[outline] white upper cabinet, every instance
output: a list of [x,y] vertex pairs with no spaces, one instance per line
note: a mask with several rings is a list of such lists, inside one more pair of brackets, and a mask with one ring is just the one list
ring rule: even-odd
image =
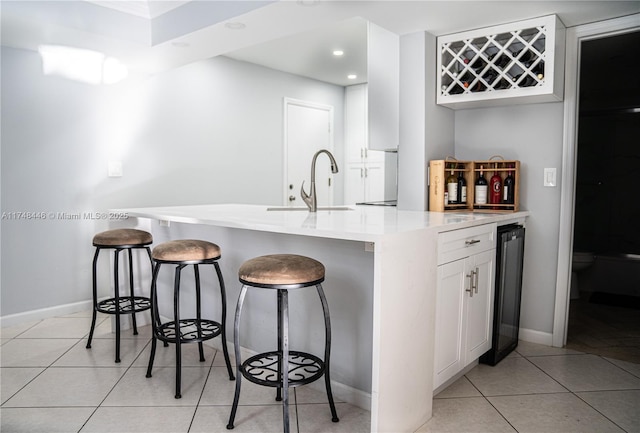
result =
[[555,14],[538,18],[438,37],[437,76],[437,103],[452,108],[466,108],[524,103],[559,101],[563,99],[565,28]]
[[368,84],[368,148],[372,150],[397,150],[399,141],[399,35],[368,22],[368,48],[367,52]]

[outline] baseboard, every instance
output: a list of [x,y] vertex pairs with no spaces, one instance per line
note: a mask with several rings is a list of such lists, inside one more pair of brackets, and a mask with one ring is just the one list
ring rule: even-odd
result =
[[553,334],[524,328],[520,328],[519,333],[519,339],[527,342],[549,346],[553,346]]
[[91,311],[93,307],[91,299],[86,301],[61,305],[9,315],[0,317],[0,327],[4,328],[5,327],[14,326],[26,323],[58,316],[63,316],[84,311]]
[[[332,392],[334,396],[334,400],[345,402],[365,410],[371,411],[371,394],[344,384],[331,379]],[[307,386],[322,393],[326,392],[324,380],[319,380],[305,386]],[[203,343],[217,350],[222,351],[221,339],[216,338]],[[254,356],[257,352],[249,350],[243,347],[242,350],[242,358]],[[227,347],[231,356],[234,350],[233,343],[229,342]]]

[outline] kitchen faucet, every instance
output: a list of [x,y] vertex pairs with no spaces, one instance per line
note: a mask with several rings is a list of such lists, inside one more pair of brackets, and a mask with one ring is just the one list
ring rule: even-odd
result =
[[303,180],[300,193],[303,200],[309,208],[309,212],[317,212],[317,203],[315,181],[315,170],[316,160],[318,156],[322,153],[326,153],[330,160],[332,173],[338,173],[338,168],[337,163],[333,155],[329,151],[325,149],[321,149],[313,156],[311,168],[311,186],[310,195],[306,194],[304,190],[304,182]]

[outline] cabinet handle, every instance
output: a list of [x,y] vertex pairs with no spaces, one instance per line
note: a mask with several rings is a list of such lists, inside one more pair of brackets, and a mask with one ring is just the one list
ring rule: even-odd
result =
[[474,275],[474,286],[475,292],[477,295],[478,291],[479,275],[479,269],[477,266],[474,272],[472,272]]
[[465,246],[470,246],[478,243],[481,242],[481,241],[477,239],[472,239],[474,240],[466,240],[465,242]]
[[472,296],[473,298],[473,270],[472,272],[466,275],[466,276],[469,280],[469,288],[465,289],[466,292],[469,292],[471,298]]

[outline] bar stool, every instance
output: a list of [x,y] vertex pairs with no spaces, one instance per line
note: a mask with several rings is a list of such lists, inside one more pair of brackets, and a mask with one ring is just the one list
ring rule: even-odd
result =
[[[93,261],[93,314],[91,327],[86,347],[90,349],[96,321],[97,311],[116,316],[115,324],[116,344],[115,362],[120,363],[120,314],[131,314],[132,320],[133,334],[137,335],[136,313],[148,310],[151,306],[150,297],[134,296],[133,249],[146,249],[149,260],[152,268],[151,251],[149,247],[153,240],[152,235],[146,231],[135,229],[113,229],[96,234],[93,239],[93,244],[96,248]],[[97,262],[101,249],[114,249],[114,297],[98,302],[97,295]],[[129,284],[130,296],[120,296],[119,289],[119,253],[123,250],[128,250]]]
[[[224,282],[218,261],[221,256],[220,246],[210,242],[199,240],[175,240],[162,243],[154,248],[152,254],[154,266],[151,289],[152,315],[152,341],[151,352],[146,377],[151,378],[157,342],[158,339],[166,343],[174,343],[176,348],[176,378],[175,399],[181,398],[181,343],[198,343],[199,348],[200,362],[204,362],[203,342],[221,334],[223,351],[230,380],[234,379],[228,352],[225,328],[226,316],[226,296]],[[214,265],[219,282],[221,297],[221,322],[201,318],[201,291],[199,265],[210,265]],[[157,296],[157,280],[162,264],[175,264],[173,320],[163,323],[160,319]],[[180,278],[182,269],[189,265],[193,265],[195,277],[196,311],[196,318],[181,318],[180,311]]]
[[[276,254],[263,256],[251,259],[243,263],[239,270],[239,280],[242,286],[236,309],[234,325],[234,339],[237,379],[233,404],[227,429],[233,429],[241,388],[241,377],[259,385],[277,388],[276,401],[283,401],[283,424],[285,433],[289,433],[289,387],[294,387],[314,382],[324,375],[326,390],[334,423],[339,421],[335,407],[331,388],[329,371],[331,342],[331,329],[328,305],[321,285],[325,277],[325,269],[322,263],[307,257],[288,254]],[[241,363],[239,335],[241,313],[248,287],[277,290],[277,350],[258,354]],[[289,349],[289,323],[288,290],[305,288],[315,286],[322,304],[325,324],[325,341],[324,360],[312,354]]]

